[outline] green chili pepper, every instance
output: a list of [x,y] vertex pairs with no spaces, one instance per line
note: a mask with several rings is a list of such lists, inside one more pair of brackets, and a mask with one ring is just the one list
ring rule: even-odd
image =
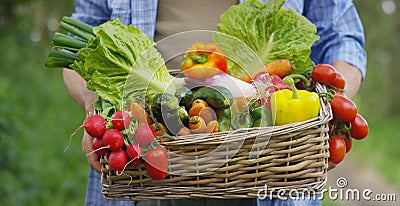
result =
[[253,126],[254,127],[266,127],[272,125],[272,117],[271,113],[266,107],[262,106],[257,106],[259,107],[252,108],[250,114],[254,121]]
[[234,129],[245,128],[249,128],[253,126],[253,119],[249,112],[245,112],[247,111],[239,113],[233,115],[232,118],[231,123],[231,127]]

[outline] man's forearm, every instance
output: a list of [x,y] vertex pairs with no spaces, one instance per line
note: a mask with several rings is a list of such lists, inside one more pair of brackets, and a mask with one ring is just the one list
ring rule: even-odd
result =
[[362,76],[360,70],[356,67],[351,65],[344,61],[337,61],[333,62],[333,66],[342,74],[344,78],[346,83],[345,88],[345,93],[347,97],[352,98],[356,95],[359,89],[361,82]]
[[63,77],[65,85],[69,93],[74,100],[83,108],[84,108],[86,113],[93,112],[93,104],[98,98],[98,96],[92,91],[88,89],[87,90],[86,82],[79,74],[72,70],[68,69],[63,69]]

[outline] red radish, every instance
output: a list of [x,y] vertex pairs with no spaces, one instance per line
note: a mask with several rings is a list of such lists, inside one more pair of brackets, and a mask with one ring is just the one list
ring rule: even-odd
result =
[[121,150],[124,144],[124,138],[120,131],[117,129],[108,129],[103,135],[102,139],[103,143],[106,147],[112,151],[116,151]]
[[149,145],[156,136],[154,129],[150,126],[146,124],[140,124],[136,129],[134,133],[134,138],[137,143],[139,143],[140,146],[145,146]]
[[120,150],[118,151],[114,151],[109,154],[108,161],[109,165],[112,170],[119,171],[123,171],[128,161],[128,158],[124,150]]
[[98,138],[94,138],[92,142],[92,146],[94,151],[98,154],[101,155],[101,154],[105,154],[109,152],[109,150],[105,147],[104,146],[102,139]]
[[116,112],[112,115],[112,120],[111,120],[113,127],[119,130],[123,130],[129,127],[131,120],[131,119],[128,113],[124,111],[121,110]]
[[142,150],[138,143],[134,144],[129,144],[126,149],[127,156],[129,157],[130,161],[130,166],[135,167],[139,165],[142,161],[141,154],[142,156]]
[[106,130],[106,121],[101,115],[97,115],[97,114],[95,115],[91,115],[86,118],[83,123],[83,126],[88,134],[93,137],[101,138],[104,133]]
[[91,115],[86,118],[83,122],[83,124],[79,127],[70,135],[69,142],[68,144],[64,150],[65,151],[67,150],[70,144],[72,137],[79,132],[82,128],[83,127],[88,134],[93,137],[97,138],[101,138],[104,133],[105,133],[106,129],[106,120],[100,115],[96,115],[98,114],[94,115]]

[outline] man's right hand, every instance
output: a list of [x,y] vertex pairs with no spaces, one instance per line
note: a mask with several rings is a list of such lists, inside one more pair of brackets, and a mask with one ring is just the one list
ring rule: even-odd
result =
[[85,132],[84,133],[82,140],[82,149],[85,154],[86,154],[89,165],[99,173],[101,173],[101,170],[100,157],[97,153],[93,152],[93,148],[92,143],[93,139],[90,135]]

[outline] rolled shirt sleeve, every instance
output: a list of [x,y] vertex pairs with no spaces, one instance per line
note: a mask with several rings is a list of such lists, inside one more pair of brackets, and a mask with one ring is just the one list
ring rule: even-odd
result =
[[110,19],[111,15],[111,13],[108,8],[107,0],[75,0],[75,11],[72,15],[73,18],[82,22],[84,22],[93,26],[97,26],[105,22]]
[[364,79],[366,72],[367,57],[364,48],[365,39],[363,27],[355,6],[351,0],[310,0],[305,3],[304,15],[317,26],[317,34],[321,37],[312,47],[311,59],[316,63],[328,63],[330,64],[337,60],[342,60],[347,62],[358,68],[361,72]]

